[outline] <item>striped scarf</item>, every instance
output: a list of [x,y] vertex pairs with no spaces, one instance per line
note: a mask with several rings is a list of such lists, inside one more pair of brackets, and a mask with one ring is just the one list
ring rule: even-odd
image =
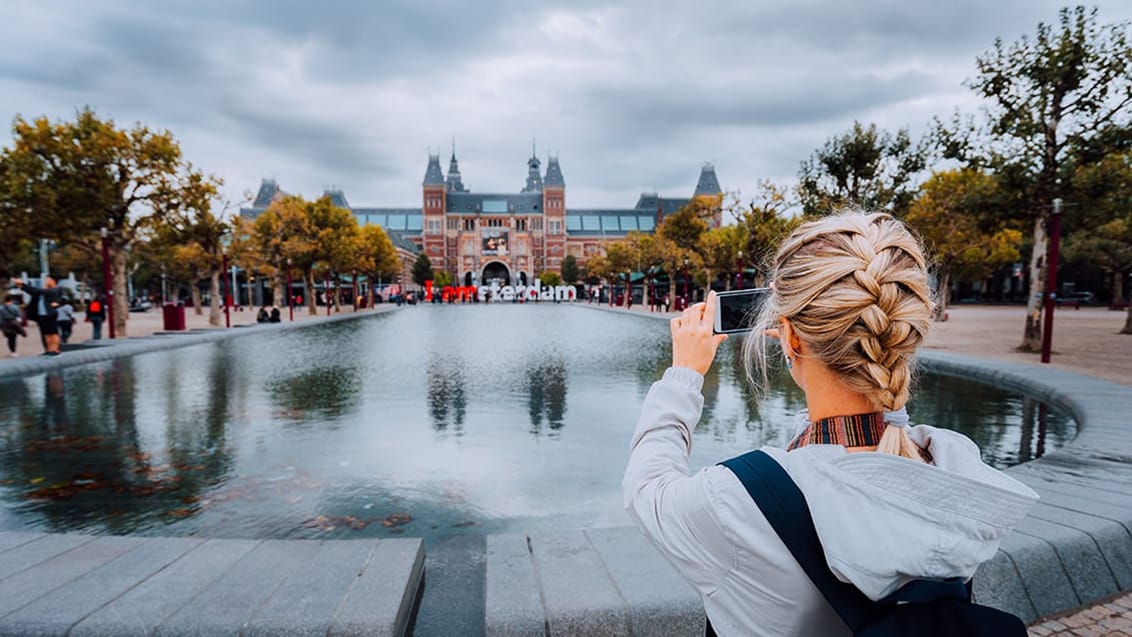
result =
[[886,427],[882,411],[872,413],[826,418],[813,422],[787,446],[787,451],[811,444],[838,445],[846,447],[877,446]]

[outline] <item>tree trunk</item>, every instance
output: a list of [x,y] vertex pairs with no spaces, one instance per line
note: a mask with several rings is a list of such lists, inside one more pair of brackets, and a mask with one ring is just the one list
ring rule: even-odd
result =
[[191,285],[191,296],[194,310],[194,314],[198,316],[203,315],[202,296],[200,289],[199,282],[194,281]]
[[221,315],[220,302],[220,289],[219,282],[220,272],[216,270],[209,273],[209,290],[210,296],[209,325],[213,327],[219,327],[221,324],[220,319]]
[[314,316],[317,312],[317,305],[316,292],[313,269],[309,269],[305,271],[307,304],[309,315]]
[[1041,351],[1042,331],[1042,312],[1045,296],[1045,287],[1048,264],[1046,262],[1048,238],[1045,225],[1046,218],[1043,213],[1035,221],[1033,233],[1033,246],[1030,264],[1030,278],[1029,295],[1027,302],[1026,318],[1022,344],[1017,348],[1021,351],[1036,352]]
[[273,286],[273,307],[283,307],[287,306],[287,297],[284,291],[286,283],[283,273],[277,272],[274,277]]
[[668,297],[669,305],[670,309],[675,307],[676,289],[676,280],[674,276],[670,274],[669,279],[669,286]]
[[939,288],[937,291],[937,301],[933,313],[933,320],[938,321],[942,321],[946,320],[947,312],[950,296],[950,273],[948,269],[941,268],[939,275]]
[[1123,272],[1112,272],[1111,297],[1111,304],[1115,305],[1124,302],[1123,286],[1123,282],[1125,275]]
[[1127,311],[1126,318],[1126,322],[1123,328],[1120,333],[1123,334],[1132,334],[1132,303],[1130,303]]
[[120,338],[127,338],[127,323],[129,307],[127,276],[127,253],[125,247],[115,244],[111,260],[114,320],[115,337]]

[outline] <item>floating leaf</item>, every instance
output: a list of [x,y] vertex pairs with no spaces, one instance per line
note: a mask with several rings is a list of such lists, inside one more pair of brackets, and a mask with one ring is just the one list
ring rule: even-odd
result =
[[382,520],[382,525],[388,528],[392,528],[402,526],[413,521],[412,516],[404,513],[395,513]]

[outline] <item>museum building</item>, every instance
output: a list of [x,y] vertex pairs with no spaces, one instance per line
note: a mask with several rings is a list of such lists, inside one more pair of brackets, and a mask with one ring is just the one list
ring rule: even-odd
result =
[[[422,186],[422,203],[420,207],[375,208],[350,206],[342,190],[330,189],[324,192],[335,205],[352,210],[360,225],[377,224],[387,231],[407,269],[420,251],[427,254],[435,271],[448,270],[459,285],[483,285],[491,283],[525,285],[544,271],[561,272],[562,259],[572,254],[582,266],[591,255],[604,253],[604,243],[624,238],[630,231],[654,232],[660,222],[698,196],[719,196],[722,192],[712,163],[704,163],[692,196],[684,198],[662,197],[655,193],[643,193],[631,209],[567,208],[565,181],[557,156],[548,157],[545,175],[541,171],[541,161],[533,154],[528,160],[526,182],[518,193],[473,193],[464,185],[454,152],[445,176],[439,156],[430,154]],[[240,216],[254,219],[276,199],[285,194],[273,180],[264,180],[251,207],[241,209]],[[721,211],[717,208],[709,222],[715,228],[721,224]]]

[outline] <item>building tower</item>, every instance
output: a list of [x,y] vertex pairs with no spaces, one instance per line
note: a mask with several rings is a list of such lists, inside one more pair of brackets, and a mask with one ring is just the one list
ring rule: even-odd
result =
[[715,172],[714,165],[710,162],[705,162],[702,166],[701,171],[696,188],[693,194],[693,198],[709,197],[719,200],[715,203],[710,226],[716,229],[722,225],[722,196],[723,192]]
[[446,181],[448,192],[468,192],[468,189],[463,184],[455,155],[454,142]]
[[447,187],[438,156],[430,153],[423,184],[423,213],[422,250],[429,258],[434,269],[448,269],[444,237],[444,218],[446,207],[446,195]]
[[548,156],[548,161],[545,180],[542,182],[545,237],[545,271],[561,272],[561,263],[566,254],[565,209],[565,184],[557,156]]

